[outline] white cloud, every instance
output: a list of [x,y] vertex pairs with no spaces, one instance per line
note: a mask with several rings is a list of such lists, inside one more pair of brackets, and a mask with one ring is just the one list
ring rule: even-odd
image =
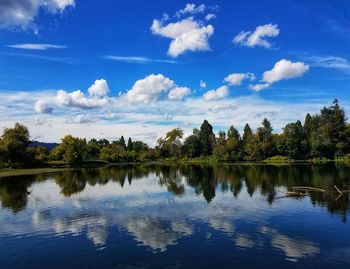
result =
[[232,110],[231,111],[238,109],[236,108],[238,107],[232,104],[226,103],[224,104],[219,104],[215,105],[210,108],[209,107],[209,111],[213,112],[214,113],[218,113],[222,111]]
[[288,60],[284,59],[281,60],[277,62],[276,62],[274,66],[271,70],[264,72],[263,77],[263,81],[270,84],[281,80],[289,79],[299,77],[306,73],[309,69],[308,65],[302,62],[292,62]]
[[206,92],[203,96],[204,101],[208,102],[209,101],[218,100],[223,98],[229,95],[228,87],[226,86],[222,86],[214,90],[210,90]]
[[144,64],[153,62],[158,63],[168,63],[172,64],[177,63],[177,62],[173,60],[159,59],[154,59],[146,57],[140,56],[120,56],[108,55],[103,58],[115,61],[130,63],[135,63]]
[[186,4],[185,8],[182,9],[177,12],[175,16],[177,17],[181,17],[183,15],[190,14],[194,15],[195,14],[202,13],[204,12],[206,8],[204,4],[197,6],[196,5],[192,3],[187,3],[189,4]]
[[78,90],[69,93],[63,90],[59,90],[58,92],[57,90],[56,100],[57,104],[68,107],[75,107],[83,109],[101,108],[102,107],[106,106],[109,102],[109,98],[107,97],[98,98],[98,97],[85,96],[85,95],[82,91]]
[[224,78],[224,82],[227,82],[229,85],[234,86],[241,85],[243,80],[246,79],[252,81],[256,79],[255,75],[252,73],[233,73]]
[[63,49],[68,47],[66,46],[51,44],[36,44],[26,43],[24,44],[20,44],[8,45],[8,47],[19,49],[32,50],[40,50],[57,49]]
[[47,102],[42,100],[38,100],[35,104],[34,108],[35,112],[45,114],[51,114],[53,111],[54,110],[52,106],[50,106]]
[[314,56],[306,57],[305,60],[307,62],[312,66],[317,67],[329,68],[342,70],[348,72],[350,72],[350,62],[346,59],[341,57],[326,55],[328,56]]
[[173,81],[166,77],[161,74],[156,75],[152,74],[143,79],[137,80],[130,90],[126,93],[126,97],[129,102],[134,103],[141,103],[148,104],[160,100],[161,96],[175,86],[174,81]]
[[212,13],[210,13],[205,16],[205,20],[208,21],[216,18],[216,15]]
[[72,118],[67,121],[67,123],[72,124],[85,124],[94,122],[95,120],[89,116],[85,114],[79,114]]
[[269,87],[270,87],[270,84],[268,83],[263,83],[261,84],[249,85],[249,89],[250,89],[254,91],[258,91],[257,92]]
[[181,100],[185,98],[185,97],[191,93],[191,89],[187,87],[176,87],[172,89],[169,92],[168,96],[169,100]]
[[90,86],[88,90],[89,95],[93,97],[102,97],[106,96],[109,92],[110,91],[106,80],[102,79],[98,80],[96,80],[93,85]]
[[176,57],[188,51],[205,51],[210,50],[208,40],[214,32],[214,28],[211,24],[206,26],[194,20],[193,17],[190,17],[174,23],[170,23],[164,26],[162,21],[155,19],[152,24],[151,28],[152,34],[158,35],[172,39],[168,50],[168,54],[173,57]]
[[75,0],[4,0],[0,2],[0,28],[7,29],[14,29],[19,28],[25,30],[36,27],[34,22],[35,18],[38,14],[41,9],[53,14],[59,13],[63,12],[66,8],[75,6]]
[[202,89],[207,87],[206,82],[202,80],[200,80],[200,84],[199,85],[201,89],[202,87]]
[[272,46],[270,42],[265,39],[268,37],[275,37],[279,35],[280,31],[277,24],[265,24],[267,25],[257,26],[254,32],[248,31],[243,31],[238,34],[233,40],[234,43],[239,44],[243,46],[253,47],[258,46],[269,48]]

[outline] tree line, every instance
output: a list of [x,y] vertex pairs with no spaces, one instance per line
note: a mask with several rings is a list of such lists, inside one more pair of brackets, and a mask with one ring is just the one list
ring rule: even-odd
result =
[[182,129],[176,128],[166,133],[165,137],[158,140],[156,146],[152,148],[142,141],[134,141],[130,138],[126,141],[123,135],[117,140],[111,142],[105,139],[98,140],[94,139],[89,140],[69,135],[63,137],[59,145],[51,150],[45,147],[32,145],[28,128],[17,122],[13,128],[5,128],[0,139],[0,166],[10,166],[18,163],[23,166],[38,165],[50,162],[60,162],[68,164],[81,164],[85,162],[99,160],[112,163],[116,163],[150,161],[168,159],[173,160],[203,158],[219,161],[261,161],[271,158],[285,158],[289,160],[296,160],[350,158],[350,127],[344,109],[339,106],[337,99],[331,106],[323,107],[320,112],[314,115],[307,114],[303,123],[299,120],[288,124],[284,127],[282,133],[273,133],[273,127],[268,119],[263,120],[261,126],[254,131],[246,123],[242,136],[234,126],[230,126],[227,131],[219,131],[216,136],[213,131],[213,126],[205,119],[199,129],[195,128],[190,136],[184,138],[184,133]]

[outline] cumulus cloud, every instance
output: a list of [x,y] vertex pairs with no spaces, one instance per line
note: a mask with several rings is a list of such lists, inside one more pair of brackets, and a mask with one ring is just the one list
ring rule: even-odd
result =
[[200,80],[200,84],[199,85],[201,89],[202,87],[202,89],[207,87],[206,82],[202,80]]
[[208,21],[216,18],[216,15],[212,13],[210,13],[205,16],[205,20]]
[[103,79],[98,79],[100,80],[96,80],[93,85],[90,86],[88,90],[89,95],[93,97],[102,97],[106,96],[109,92],[110,90],[108,86],[107,81]]
[[68,107],[75,107],[83,109],[89,109],[102,107],[108,104],[109,102],[109,98],[107,97],[103,97],[101,98],[97,97],[85,96],[85,95],[81,90],[77,90],[70,93],[63,90],[59,90],[58,92],[57,90],[56,100],[57,104]]
[[0,29],[14,29],[19,28],[25,30],[31,28],[35,28],[35,24],[34,21],[40,10],[44,10],[52,14],[62,13],[66,8],[75,6],[75,0],[5,0],[0,2]]
[[258,91],[257,92],[269,87],[270,87],[270,84],[268,83],[264,83],[260,84],[256,84],[254,85],[250,84],[249,86],[249,90],[250,89],[254,91]]
[[252,81],[256,79],[255,75],[252,73],[233,73],[224,78],[224,82],[227,82],[229,85],[234,86],[241,85],[243,80],[246,79]]
[[54,108],[49,104],[45,101],[41,100],[39,100],[35,103],[34,108],[35,112],[45,114],[51,114],[53,112]]
[[162,95],[175,86],[174,81],[166,77],[161,74],[156,75],[152,74],[143,79],[137,80],[130,90],[126,93],[126,97],[129,102],[134,103],[142,103],[146,104],[158,101]]
[[273,83],[282,80],[294,78],[299,77],[306,73],[309,69],[308,65],[302,62],[292,62],[288,60],[284,59],[281,60],[277,62],[276,62],[274,66],[271,70],[264,72],[263,77],[263,81],[267,83]]
[[234,43],[239,44],[243,46],[252,47],[260,46],[262,47],[269,48],[272,46],[270,42],[265,38],[270,37],[275,37],[279,35],[280,31],[277,24],[265,24],[267,25],[257,26],[254,32],[248,31],[243,31],[238,34],[233,40]]
[[168,54],[173,57],[176,57],[188,51],[206,51],[211,49],[208,42],[209,38],[214,34],[214,28],[211,24],[206,26],[201,23],[194,20],[193,17],[189,17],[180,21],[163,25],[163,21],[160,21],[156,19],[152,22],[151,30],[153,34],[158,35],[172,39],[168,50]]
[[196,5],[192,3],[187,3],[185,7],[177,12],[175,16],[177,17],[181,17],[181,16],[186,14],[190,14],[194,15],[195,14],[202,13],[204,12],[206,8],[204,4],[201,4],[197,6]]
[[270,87],[272,83],[279,82],[277,81],[290,79],[302,76],[304,74],[309,70],[309,66],[306,64],[302,62],[292,62],[288,60],[284,59],[281,60],[275,63],[274,67],[270,70],[263,73],[263,76],[262,83],[254,85],[249,85],[249,89],[256,91],[259,91],[266,88]]
[[223,98],[229,95],[228,87],[226,86],[222,86],[216,89],[207,91],[203,96],[204,101],[208,102],[209,101],[218,100]]
[[168,98],[171,100],[181,100],[185,98],[185,97],[191,93],[191,92],[190,88],[186,87],[175,87],[169,91]]
[[38,44],[26,43],[24,44],[20,44],[8,45],[8,47],[19,49],[32,50],[40,50],[57,49],[63,49],[68,47],[66,46],[51,44]]

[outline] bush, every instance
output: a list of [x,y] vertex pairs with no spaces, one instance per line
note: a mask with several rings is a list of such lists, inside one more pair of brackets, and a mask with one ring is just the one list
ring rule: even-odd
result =
[[277,155],[277,156],[270,157],[266,159],[263,161],[264,163],[273,164],[289,164],[293,162],[294,161],[289,158],[289,157]]

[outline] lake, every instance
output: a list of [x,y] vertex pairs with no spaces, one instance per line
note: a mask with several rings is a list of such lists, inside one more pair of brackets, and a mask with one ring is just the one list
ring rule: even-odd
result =
[[[342,190],[350,190],[350,165],[331,163],[320,165],[270,166],[262,165],[134,165],[65,171],[28,176],[9,177],[0,179],[0,268],[127,268],[346,268],[350,268],[350,227],[349,220],[350,204],[349,193],[338,194],[333,185]],[[295,197],[286,196],[286,191],[292,191],[294,186],[307,186],[325,190],[305,192],[305,196]]]

